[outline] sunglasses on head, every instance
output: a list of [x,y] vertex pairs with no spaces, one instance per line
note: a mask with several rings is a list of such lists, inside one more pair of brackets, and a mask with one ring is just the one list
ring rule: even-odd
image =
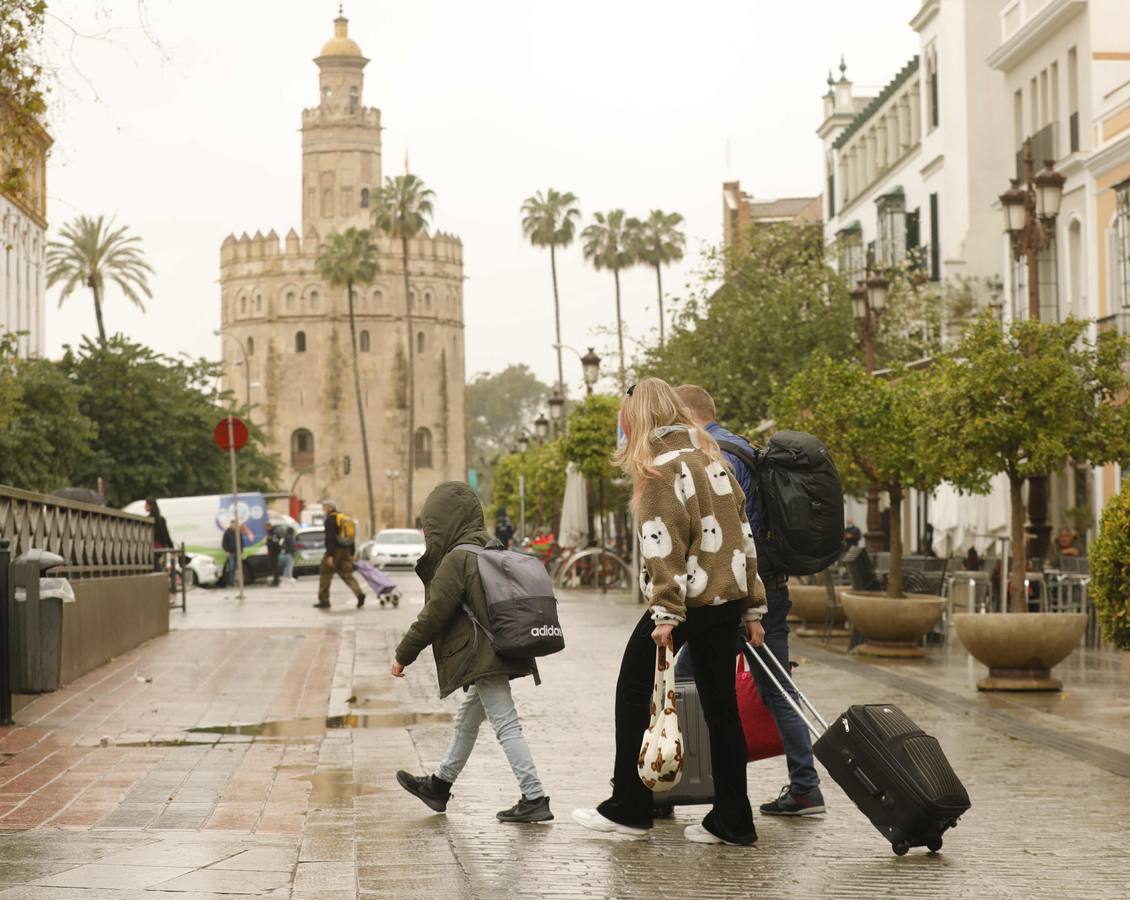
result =
[[633,393],[637,386],[638,385],[634,384],[628,388],[625,395],[629,398],[633,396]]

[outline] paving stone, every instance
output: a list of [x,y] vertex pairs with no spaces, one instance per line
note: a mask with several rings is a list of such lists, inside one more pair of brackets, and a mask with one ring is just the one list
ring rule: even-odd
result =
[[137,865],[116,865],[86,864],[49,877],[35,880],[36,884],[41,886],[98,889],[142,889],[157,885],[191,872],[191,868],[181,867],[164,867]]
[[208,868],[188,873],[160,885],[162,889],[170,891],[196,891],[231,894],[259,895],[265,892],[289,886],[291,882],[290,873],[267,871],[245,871]]
[[247,871],[293,872],[296,862],[296,854],[294,850],[280,847],[259,847],[244,850],[209,867],[216,869],[233,869]]

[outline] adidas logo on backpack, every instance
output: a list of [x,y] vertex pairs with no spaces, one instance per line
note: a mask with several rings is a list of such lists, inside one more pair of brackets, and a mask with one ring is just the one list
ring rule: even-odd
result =
[[544,625],[540,627],[535,627],[530,629],[530,634],[535,637],[544,636],[563,637],[563,632],[559,627],[550,625]]

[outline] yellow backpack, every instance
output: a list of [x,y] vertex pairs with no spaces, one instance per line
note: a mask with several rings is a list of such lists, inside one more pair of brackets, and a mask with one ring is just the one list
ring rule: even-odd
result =
[[357,528],[356,527],[356,522],[353,518],[342,513],[335,513],[338,525],[338,542],[344,545],[352,545],[355,541]]

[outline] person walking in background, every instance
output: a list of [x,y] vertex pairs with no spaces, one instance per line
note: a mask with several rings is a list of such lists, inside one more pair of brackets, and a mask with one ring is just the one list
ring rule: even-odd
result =
[[281,523],[277,523],[270,526],[266,543],[272,580],[272,586],[277,587],[280,583],[280,560],[285,532],[285,526]]
[[[805,723],[758,665],[750,667],[762,699],[777,724],[786,758],[790,782],[782,788],[777,798],[760,806],[760,811],[767,815],[810,815],[826,812],[814,761],[810,734]],[[718,423],[715,403],[708,392],[696,385],[683,385],[676,389],[692,420],[718,442],[724,458],[734,473],[745,494],[745,511],[756,543],[763,535],[757,507],[757,480],[746,459],[756,459],[757,453],[746,440],[726,430]],[[762,621],[765,634],[765,645],[787,671],[789,667],[789,629],[787,618],[791,603],[788,592],[788,573],[771,571],[758,567],[767,593],[767,613]],[[858,530],[850,526],[845,531],[845,543],[850,533],[857,540]]]
[[281,570],[281,577],[291,583],[297,582],[294,576],[295,554],[295,543],[296,537],[294,528],[287,524],[283,530],[281,549],[279,556],[279,566]]
[[[152,496],[146,498],[145,503],[146,514],[154,520],[154,538],[153,545],[155,551],[169,549],[173,546],[166,519],[161,515],[156,498]],[[170,592],[176,592],[174,571],[175,566],[170,564],[171,554],[154,553],[154,571],[168,571],[170,575]]]
[[573,820],[590,830],[645,837],[653,822],[653,796],[638,775],[640,746],[647,727],[658,646],[676,649],[685,641],[694,664],[694,676],[709,733],[714,792],[713,807],[701,822],[685,828],[685,839],[696,843],[750,845],[758,839],[747,794],[746,750],[735,690],[736,634],[743,622],[751,644],[761,645],[765,598],[740,486],[724,464],[715,440],[692,421],[679,397],[667,382],[650,377],[629,389],[620,409],[620,426],[627,440],[612,458],[632,480],[632,507],[640,523],[641,589],[650,606],[627,640],[616,689],[615,731],[616,750],[612,796],[594,809],[575,809]]
[[224,572],[224,586],[231,587],[236,583],[236,566],[241,564],[242,552],[242,535],[234,519],[225,530],[222,539],[222,548],[227,555]]
[[502,658],[495,654],[491,640],[480,636],[464,608],[468,606],[480,623],[489,621],[487,601],[474,552],[454,549],[460,544],[491,545],[481,505],[468,485],[450,481],[435,488],[424,504],[421,515],[427,550],[415,568],[425,587],[424,607],[397,647],[390,673],[402,678],[405,670],[429,644],[433,650],[441,698],[462,687],[464,693],[455,719],[454,732],[446,754],[432,775],[417,776],[398,770],[397,783],[435,811],[445,813],[452,786],[467,763],[483,721],[488,718],[522,791],[521,800],[495,816],[504,823],[538,823],[554,819],[522,729],[511,693],[510,679],[530,675],[540,684],[536,661],[532,658]]
[[325,513],[324,527],[325,539],[325,552],[320,566],[318,600],[314,605],[317,609],[330,609],[329,599],[330,587],[335,573],[344,581],[357,599],[357,607],[361,608],[365,602],[365,596],[353,573],[353,558],[355,538],[355,525],[353,521],[337,510],[336,503],[331,500],[324,500],[322,505]]
[[515,527],[513,522],[508,515],[505,506],[500,505],[496,513],[495,534],[495,538],[502,544],[504,548],[509,548],[515,532]]

